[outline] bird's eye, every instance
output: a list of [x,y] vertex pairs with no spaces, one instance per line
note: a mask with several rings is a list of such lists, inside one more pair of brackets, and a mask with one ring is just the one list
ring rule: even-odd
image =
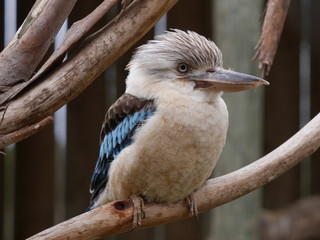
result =
[[184,73],[188,71],[188,65],[184,63],[180,63],[178,66],[178,70],[180,73]]

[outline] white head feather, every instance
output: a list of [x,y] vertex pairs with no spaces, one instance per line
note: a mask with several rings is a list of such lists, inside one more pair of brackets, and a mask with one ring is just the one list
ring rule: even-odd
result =
[[[149,98],[156,97],[157,93],[161,88],[166,87],[174,88],[187,94],[193,89],[194,83],[192,82],[186,83],[186,81],[182,84],[180,79],[189,75],[196,75],[222,67],[222,56],[221,52],[214,42],[192,31],[183,31],[174,29],[156,37],[147,43],[139,47],[133,56],[126,69],[130,71],[126,81],[127,85],[127,92],[141,97]],[[185,74],[178,71],[178,66],[182,63],[187,64],[189,69]]]

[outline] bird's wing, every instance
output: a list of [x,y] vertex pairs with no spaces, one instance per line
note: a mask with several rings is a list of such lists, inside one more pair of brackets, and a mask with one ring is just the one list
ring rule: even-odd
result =
[[92,203],[95,199],[105,187],[108,180],[108,172],[111,163],[125,147],[131,144],[135,129],[144,123],[143,122],[149,118],[155,110],[155,105],[153,100],[139,98],[126,93],[119,98],[110,108],[107,113],[102,128],[100,138],[100,152],[91,181],[90,189],[91,197],[91,201]]

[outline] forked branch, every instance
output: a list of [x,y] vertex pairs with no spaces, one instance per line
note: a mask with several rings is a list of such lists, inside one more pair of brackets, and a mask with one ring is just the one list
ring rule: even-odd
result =
[[[99,75],[112,63],[125,52],[153,26],[178,0],[134,0],[127,8],[123,10],[119,16],[98,32],[86,39],[77,52],[66,61],[47,74],[41,77],[33,85],[10,101],[5,108],[0,108],[0,144],[3,137],[9,134],[16,132],[20,129],[34,124],[49,116],[65,104],[69,102],[79,94]],[[3,144],[0,148],[5,147]]]
[[28,81],[31,76],[51,45],[55,36],[63,23],[71,11],[77,0],[63,1],[65,0],[37,0],[24,22],[6,48],[1,52],[0,71],[0,109],[2,104],[8,101],[18,93]]
[[[320,145],[320,113],[313,119],[306,126],[283,144],[270,153],[249,165],[238,170],[220,177],[208,180],[194,195],[195,200],[197,204],[199,212],[203,212],[238,198],[268,183],[278,177],[310,155],[318,149]],[[129,201],[116,201],[73,218],[37,234],[28,240],[45,239],[54,239],[58,240],[63,239],[91,239],[110,236],[111,235],[127,231],[131,228],[132,220],[132,203]],[[186,201],[182,201],[175,204],[156,204],[154,203],[146,204],[145,209],[146,217],[143,221],[141,228],[149,227],[170,222],[189,217],[188,205]]]

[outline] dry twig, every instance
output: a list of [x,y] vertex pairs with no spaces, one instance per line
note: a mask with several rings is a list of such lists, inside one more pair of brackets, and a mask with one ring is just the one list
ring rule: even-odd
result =
[[4,147],[16,142],[24,139],[30,136],[39,131],[49,124],[53,122],[53,118],[50,116],[42,120],[38,123],[34,124],[30,126],[27,126],[16,131],[12,133],[5,135],[1,136],[0,141],[0,149],[4,148]]
[[[193,195],[198,207],[199,212],[203,212],[240,197],[270,182],[281,175],[318,149],[320,145],[320,113],[313,119],[306,126],[283,144],[270,153],[249,165],[238,170],[220,177],[209,180]],[[91,239],[108,236],[126,231],[131,228],[132,220],[132,203],[129,201],[116,201],[73,218],[37,234],[28,240],[49,239],[53,239],[57,240],[64,239]],[[174,221],[191,216],[186,200],[173,204],[162,205],[153,203],[145,205],[146,218],[142,222],[142,228],[149,227]]]
[[277,49],[280,39],[282,31],[287,14],[290,3],[290,0],[268,0],[267,4],[267,8],[262,28],[262,32],[259,40],[255,48],[256,52],[253,58],[254,60],[257,59],[259,60],[259,66],[262,70],[262,77],[269,74]]

